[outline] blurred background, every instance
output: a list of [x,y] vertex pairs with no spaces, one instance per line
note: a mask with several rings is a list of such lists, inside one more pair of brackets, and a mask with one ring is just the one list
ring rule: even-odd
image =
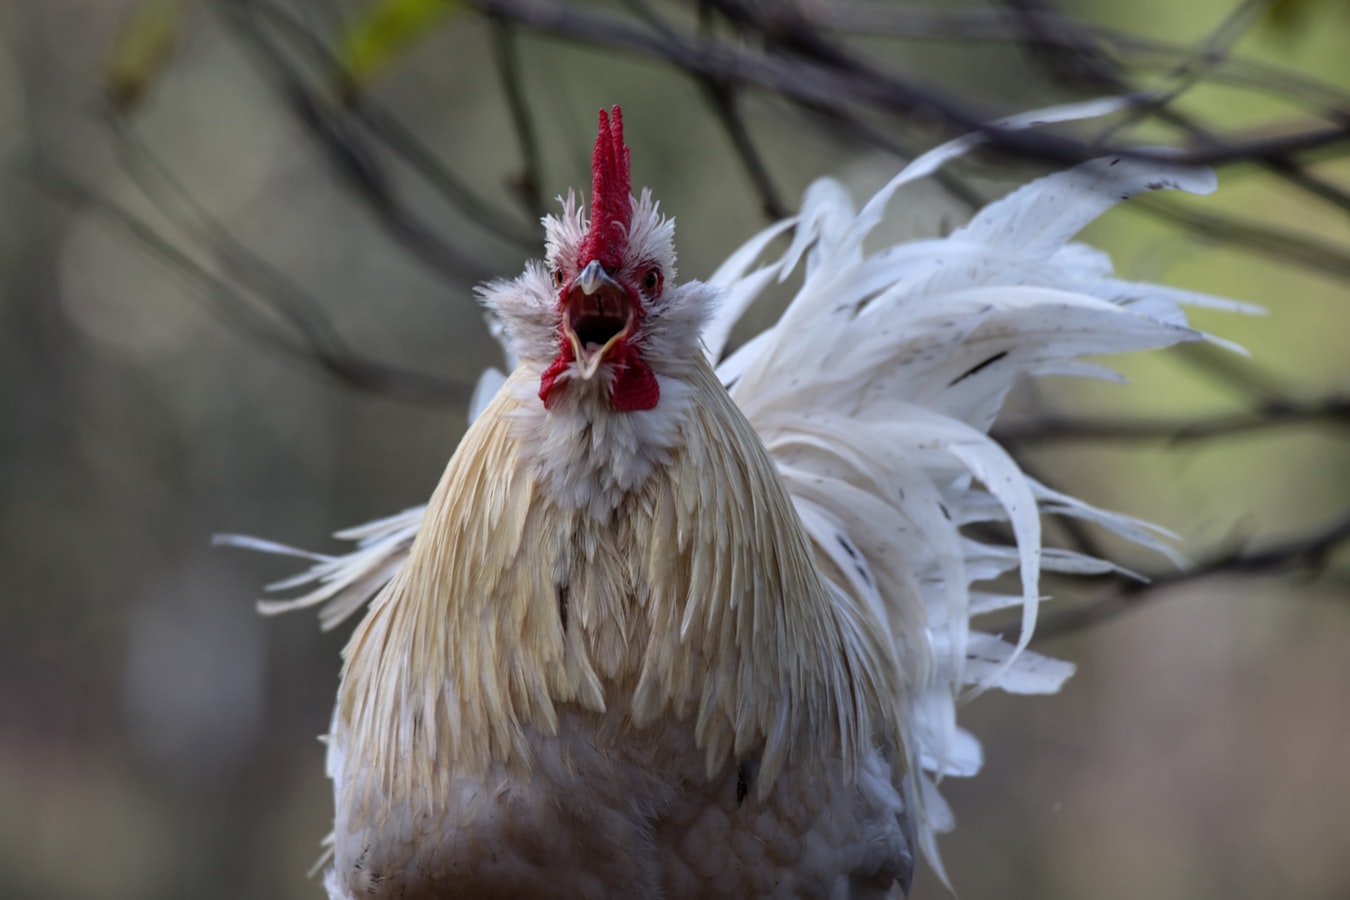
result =
[[[1112,557],[1158,577],[1146,590],[1116,580],[1058,584],[1042,649],[1080,667],[1059,697],[982,697],[966,711],[990,758],[980,777],[945,785],[960,825],[941,847],[961,898],[1350,897],[1350,520],[1350,164],[1350,5],[1334,0],[1264,3],[1166,0],[900,4],[446,3],[439,0],[14,0],[0,3],[0,610],[0,896],[7,898],[320,898],[307,874],[332,815],[321,749],[347,626],[325,635],[307,614],[262,620],[253,609],[264,584],[295,570],[287,561],[210,546],[214,532],[246,532],[325,551],[331,531],[423,502],[463,430],[466,389],[498,357],[471,292],[478,280],[514,274],[539,248],[538,214],[571,185],[585,189],[596,108],[622,103],[635,174],[678,220],[682,276],[703,277],[739,242],[795,203],[811,178],[833,173],[862,198],[917,152],[965,130],[963,121],[1131,88],[1161,91],[1150,108],[1063,133],[1069,144],[983,154],[894,202],[890,237],[950,231],[979,203],[1105,143],[1175,143],[1222,163],[1217,195],[1131,202],[1083,235],[1112,254],[1120,274],[1256,302],[1267,316],[1197,313],[1198,325],[1248,348],[1253,358],[1193,349],[1118,361],[1132,386],[1041,384],[1024,391],[1002,434],[1020,459],[1057,487],[1169,527],[1197,573],[1105,543]],[[928,870],[913,895],[948,896]]]

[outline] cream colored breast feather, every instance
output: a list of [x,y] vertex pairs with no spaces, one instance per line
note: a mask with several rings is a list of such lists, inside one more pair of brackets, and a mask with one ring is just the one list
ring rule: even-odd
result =
[[690,721],[710,773],[729,758],[762,752],[757,789],[764,796],[785,762],[810,764],[823,755],[859,760],[876,738],[898,747],[888,711],[868,704],[895,696],[897,667],[884,635],[841,593],[821,580],[794,510],[762,446],[707,364],[699,363],[690,386],[703,402],[687,404],[679,448],[603,522],[584,509],[564,508],[539,484],[516,426],[518,372],[466,434],[433,495],[407,563],[380,595],[348,645],[334,732],[349,766],[370,766],[392,797],[443,796],[450,773],[472,776],[496,760],[531,765],[527,728],[553,733],[560,703],[600,712],[617,699],[631,703],[631,724],[638,729],[657,721]]

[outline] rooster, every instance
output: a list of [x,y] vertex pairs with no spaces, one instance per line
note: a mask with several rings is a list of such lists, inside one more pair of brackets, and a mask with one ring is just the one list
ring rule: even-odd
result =
[[[646,190],[634,198],[619,108],[600,112],[588,216],[571,193],[545,222],[547,254],[517,278],[480,288],[515,370],[483,376],[468,429],[427,505],[341,534],[358,548],[333,558],[236,535],[226,542],[311,557],[314,567],[273,587],[311,587],[301,598],[262,603],[267,613],[321,604],[325,628],[370,605],[347,645],[327,749],[337,811],[325,884],[331,898],[556,897],[886,897],[908,892],[919,850],[943,874],[934,836],[952,824],[935,782],[980,768],[981,745],[955,723],[956,700],[965,691],[1055,692],[1073,667],[1029,651],[1042,571],[1101,572],[1107,562],[1041,545],[1040,510],[1080,517],[1167,553],[1161,534],[1142,522],[1092,508],[1031,479],[986,434],[1015,379],[1028,374],[1110,374],[1077,357],[1207,338],[1187,325],[1179,304],[1240,308],[1229,301],[1114,277],[1106,255],[1068,240],[1112,204],[1147,189],[1213,190],[1210,172],[1135,158],[1101,159],[1023,186],[947,237],[862,251],[892,194],[979,142],[962,138],[915,160],[857,212],[836,181],[810,187],[799,215],[750,239],[706,282],[677,282],[673,227]],[[732,326],[769,285],[801,270],[802,285],[778,322],[723,358]],[[970,629],[972,615],[1020,606],[1023,623],[1016,643]],[[1105,113],[1120,104],[1111,100],[1006,119],[1005,129]],[[1006,522],[1014,543],[977,541],[966,526]],[[1021,591],[1001,596],[987,582],[1015,570]],[[794,235],[776,261],[760,260],[790,228]]]

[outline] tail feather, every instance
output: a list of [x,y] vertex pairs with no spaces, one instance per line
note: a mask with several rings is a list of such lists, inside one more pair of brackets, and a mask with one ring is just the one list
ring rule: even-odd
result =
[[1172,189],[1200,195],[1210,194],[1217,188],[1217,179],[1212,170],[1132,157],[1115,156],[1093,160],[1034,181],[982,209],[968,224],[953,234],[952,239],[969,241],[1000,249],[1003,253],[1036,259],[1051,257],[1081,230],[1113,206],[1144,192]]
[[[1041,571],[1094,574],[1123,569],[1087,554],[1041,546],[1040,513],[1079,517],[1180,563],[1161,530],[1133,518],[1097,509],[1029,478],[987,434],[1014,383],[1026,376],[1062,374],[1119,380],[1110,369],[1080,358],[1213,339],[1189,326],[1182,305],[1246,312],[1252,309],[1226,299],[1115,278],[1107,254],[1067,241],[1108,208],[1143,191],[1174,189],[1207,194],[1216,185],[1209,171],[1157,161],[1105,158],[1033,182],[990,205],[950,236],[864,252],[863,244],[895,190],[953,158],[978,141],[954,142],[913,163],[857,212],[837,183],[818,183],[808,191],[790,248],[752,274],[786,280],[800,265],[803,282],[778,323],[726,358],[718,371],[778,462],[790,493],[812,511],[802,519],[820,553],[849,574],[840,586],[882,607],[895,636],[916,619],[926,624],[926,653],[899,648],[917,694],[897,699],[901,721],[908,723],[920,843],[940,874],[935,835],[953,823],[934,783],[946,775],[972,775],[981,765],[977,741],[955,724],[958,699],[994,686],[1016,694],[1058,691],[1074,667],[1025,649],[1035,625]],[[1023,611],[1016,642],[970,629],[973,616],[1016,607]],[[1001,522],[1012,528],[1014,545],[990,544],[965,535],[961,528],[977,522]],[[971,585],[1018,570],[1022,591],[1008,596]],[[1110,110],[1111,102],[1056,113],[1065,117]],[[748,308],[753,298],[740,295],[736,309]]]
[[260,600],[257,607],[262,614],[271,615],[318,606],[321,628],[330,630],[363,608],[395,575],[407,557],[425,513],[425,506],[416,506],[387,517],[337,532],[334,536],[342,540],[356,541],[357,549],[341,555],[318,554],[277,543],[241,535],[217,535],[214,542],[220,545],[235,546],[271,554],[292,556],[315,561],[311,567],[293,576],[268,585],[268,591],[284,591],[310,586],[309,592],[288,600]]

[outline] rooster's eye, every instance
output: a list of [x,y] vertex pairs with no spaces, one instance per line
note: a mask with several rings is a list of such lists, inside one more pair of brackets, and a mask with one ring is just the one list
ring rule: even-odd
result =
[[552,272],[552,279],[555,287],[561,287],[563,283],[563,272],[561,268],[555,268]]
[[662,274],[659,268],[652,268],[647,271],[644,280],[644,289],[649,292],[655,291],[661,282]]

